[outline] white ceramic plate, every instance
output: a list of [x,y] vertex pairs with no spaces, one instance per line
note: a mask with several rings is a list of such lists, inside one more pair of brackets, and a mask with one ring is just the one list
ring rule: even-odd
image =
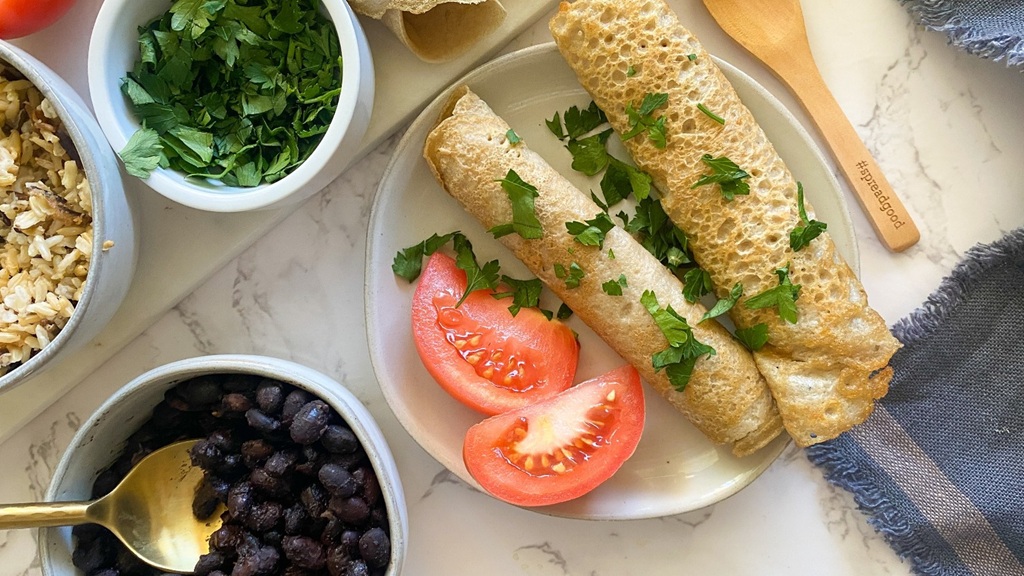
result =
[[[432,127],[448,94],[443,94],[419,115],[399,144],[379,186],[369,224],[365,294],[368,338],[372,363],[384,395],[400,422],[425,450],[465,482],[478,487],[465,468],[461,454],[465,430],[484,418],[451,398],[432,379],[420,361],[412,340],[410,306],[415,286],[392,274],[391,263],[396,253],[435,234],[461,230],[472,242],[479,261],[499,258],[503,273],[522,278],[533,277],[523,265],[437,185],[421,155],[426,135]],[[754,480],[779,455],[788,440],[781,437],[754,456],[735,459],[726,448],[716,447],[655,393],[648,388],[646,428],[637,450],[614,477],[592,492],[571,502],[535,509],[551,515],[591,519],[632,519],[665,516],[701,508],[726,498]],[[571,155],[547,129],[543,121],[573,105],[586,107],[591,101],[552,44],[525,49],[497,59],[468,74],[459,84],[468,84],[536,151],[582,190],[599,190],[597,183],[570,169]],[[819,219],[826,221],[838,249],[856,270],[858,256],[850,219],[840,189],[808,135],[774,97],[733,66],[718,62],[794,174],[802,181]],[[586,380],[624,363],[620,357],[574,316],[567,323],[580,334],[581,353],[576,382]]]

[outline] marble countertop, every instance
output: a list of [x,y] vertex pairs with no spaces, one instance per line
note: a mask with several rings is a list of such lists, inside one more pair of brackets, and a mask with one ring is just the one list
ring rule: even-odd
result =
[[[401,427],[383,399],[371,369],[363,326],[363,265],[367,219],[376,186],[399,136],[393,135],[228,264],[53,405],[0,444],[0,459],[9,469],[0,479],[0,502],[41,499],[54,466],[81,421],[116,388],[150,368],[184,357],[227,352],[256,353],[292,359],[329,374],[348,386],[377,418],[394,451],[405,487],[412,530],[406,574],[428,576],[454,574],[590,575],[733,574],[837,575],[909,574],[909,568],[868,524],[848,494],[827,484],[801,451],[791,446],[758,480],[731,498],[700,511],[658,519],[617,522],[593,522],[550,517],[506,505],[468,487],[431,459]],[[860,247],[862,279],[873,305],[890,324],[916,308],[972,245],[993,240],[1024,223],[1024,198],[1018,178],[1024,162],[1024,133],[1020,129],[1020,101],[1024,96],[1024,75],[999,63],[976,59],[947,46],[944,36],[918,28],[896,0],[820,0],[803,2],[810,43],[823,76],[921,229],[921,243],[902,254],[891,254],[881,246],[851,196],[849,201]],[[669,0],[684,21],[713,53],[742,68],[781,99],[813,135],[813,127],[778,81],[719,31],[698,0]],[[34,531],[0,531],[0,572],[17,576],[39,573]],[[546,17],[512,42],[505,51],[547,41]]]

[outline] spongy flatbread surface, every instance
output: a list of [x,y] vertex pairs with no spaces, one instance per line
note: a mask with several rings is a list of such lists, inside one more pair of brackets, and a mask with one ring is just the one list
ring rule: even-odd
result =
[[[715,443],[734,443],[733,451],[741,456],[767,444],[781,432],[781,423],[767,387],[748,352],[737,343],[721,325],[713,321],[698,323],[706,309],[685,302],[680,281],[628,234],[618,226],[607,233],[602,248],[581,245],[566,231],[565,222],[590,220],[602,210],[524,143],[511,144],[506,137],[510,126],[474,94],[463,88],[454,95],[438,124],[426,139],[424,155],[440,185],[486,228],[511,221],[512,212],[509,198],[498,181],[511,169],[539,190],[534,207],[543,231],[542,238],[526,240],[513,233],[500,240],[586,323],[592,330],[638,370],[644,379]],[[664,373],[653,370],[651,356],[669,345],[640,301],[642,292],[653,289],[662,307],[671,306],[688,320],[697,339],[715,348],[718,354],[698,360],[690,382],[682,393],[674,390]],[[569,288],[554,274],[555,263],[567,267],[574,261],[586,272],[578,288]],[[628,279],[621,297],[605,294],[600,284],[623,275]]]
[[[710,275],[720,297],[736,283],[743,285],[743,297],[730,313],[737,327],[750,327],[762,322],[769,326],[769,344],[754,356],[772,391],[786,427],[799,445],[805,446],[831,438],[863,421],[871,412],[875,400],[885,394],[891,374],[887,361],[899,346],[880,316],[869,307],[863,288],[826,233],[796,253],[789,246],[789,232],[798,225],[797,182],[708,53],[662,0],[581,0],[563,4],[550,24],[558,48],[617,132],[630,130],[626,106],[638,107],[647,93],[668,93],[668,105],[655,113],[666,117],[667,147],[659,150],[645,134],[625,142],[636,163],[653,177],[669,217],[688,234],[696,260]],[[726,202],[716,184],[692,188],[699,177],[709,171],[700,158],[705,154],[730,159],[749,173],[750,194]],[[795,325],[782,321],[774,308],[755,310],[743,306],[747,298],[779,285],[775,270],[789,265],[791,282],[802,286],[797,303],[799,318]],[[724,126],[700,110],[698,103],[725,119]],[[814,218],[813,207],[807,202],[808,217]]]

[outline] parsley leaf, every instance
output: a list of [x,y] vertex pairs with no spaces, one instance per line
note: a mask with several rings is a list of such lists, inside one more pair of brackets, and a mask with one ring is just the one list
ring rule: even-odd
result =
[[118,154],[124,164],[126,170],[129,174],[143,179],[148,178],[151,172],[161,163],[163,156],[163,147],[160,143],[159,135],[155,130],[148,128],[143,128],[132,134],[125,146]]
[[802,184],[797,181],[797,188],[798,208],[801,224],[795,227],[790,234],[790,246],[794,251],[798,251],[809,244],[823,232],[827,229],[827,224],[817,220],[809,220],[807,214],[804,203],[804,194]]
[[711,319],[724,314],[734,307],[738,300],[742,296],[743,288],[741,283],[737,282],[730,291],[728,296],[718,300],[714,306],[704,314],[699,322],[703,322],[706,320]]
[[724,125],[726,120],[713,112],[709,109],[702,103],[698,103],[697,108],[707,116],[719,124]]
[[500,278],[501,282],[513,290],[509,292],[495,292],[492,296],[496,299],[511,297],[514,303],[508,309],[514,318],[522,308],[537,308],[539,305],[540,297],[542,290],[542,282],[538,279],[519,280],[503,275]]
[[565,223],[568,232],[573,235],[576,241],[584,245],[602,247],[606,234],[616,226],[607,213],[601,212],[595,218],[582,222],[574,221]]
[[745,303],[746,307],[752,309],[776,308],[780,317],[785,321],[795,324],[798,318],[797,308],[795,302],[799,296],[801,286],[792,284],[789,277],[789,263],[784,267],[774,271],[779,278],[779,285],[750,298]]
[[683,278],[684,285],[683,292],[684,297],[688,302],[693,303],[712,291],[713,287],[709,273],[698,267],[694,267],[687,271]]
[[700,342],[693,336],[692,329],[684,318],[674,311],[671,306],[661,308],[653,291],[647,290],[642,295],[640,301],[654,319],[656,324],[669,343],[669,347],[653,355],[652,364],[656,371],[665,369],[670,382],[677,391],[683,391],[691,376],[694,365],[701,356],[717,354],[714,348]]
[[515,145],[521,143],[521,139],[518,135],[514,130],[510,128],[506,133],[506,137],[508,141],[511,145]]
[[426,240],[398,252],[394,258],[392,268],[394,273],[410,282],[414,281],[421,274],[423,257],[432,255],[460,232],[456,231],[440,236],[436,233]]
[[554,271],[557,278],[563,280],[567,288],[573,289],[579,286],[585,274],[584,270],[575,262],[572,262],[568,268],[559,263],[554,263]]
[[769,338],[768,333],[768,326],[764,323],[760,323],[746,329],[740,328],[736,329],[735,334],[738,340],[748,349],[752,351],[758,351],[766,344]]
[[629,219],[625,212],[619,212],[618,216],[623,220],[625,230],[635,235],[638,241],[661,262],[675,272],[682,266],[693,263],[686,235],[668,218],[659,200],[649,197],[638,202],[633,219]]
[[558,320],[563,320],[567,319],[572,316],[574,312],[569,306],[564,303],[561,303],[555,315]]
[[571,168],[589,176],[593,176],[608,166],[610,157],[606,149],[606,143],[613,130],[609,128],[597,134],[580,139],[571,138],[566,145],[573,157]]
[[749,195],[749,184],[745,181],[750,175],[729,159],[725,157],[714,158],[709,154],[702,155],[702,161],[713,171],[709,174],[702,175],[690,189],[715,183],[719,184],[721,192],[726,201],[732,201],[736,195]]
[[646,132],[656,148],[665,148],[667,144],[665,128],[665,119],[663,115],[656,118],[652,117],[653,112],[668,103],[668,93],[646,93],[638,109],[634,109],[632,101],[626,106],[626,113],[629,120],[630,129],[622,135],[622,141],[628,140],[642,133]]
[[633,65],[629,65],[627,69],[626,76],[629,77],[633,77],[637,72]]
[[581,110],[576,106],[571,106],[564,114],[565,123],[567,134],[570,139],[578,139],[608,121],[603,111],[598,108],[595,102],[591,101],[589,108]]
[[456,266],[466,272],[467,278],[467,289],[456,304],[457,309],[471,292],[482,289],[495,290],[499,283],[499,264],[497,260],[488,261],[482,267],[478,264],[470,242],[464,235],[456,233],[453,237],[453,245],[456,252]]
[[618,279],[608,280],[602,284],[602,289],[607,295],[614,296],[622,296],[623,292],[623,288],[627,287],[627,277],[621,273]]
[[542,237],[542,228],[535,211],[534,199],[539,195],[536,187],[524,181],[514,170],[510,169],[504,179],[497,180],[506,192],[510,200],[513,214],[511,224],[503,224],[490,229],[495,238],[514,232],[526,239],[537,239]]
[[545,120],[545,123],[549,130],[560,140],[565,140],[567,137],[564,130],[560,114],[556,112],[551,120]]

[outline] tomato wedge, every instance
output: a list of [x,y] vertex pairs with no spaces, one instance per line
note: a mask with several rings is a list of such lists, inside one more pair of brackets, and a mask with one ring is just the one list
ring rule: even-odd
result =
[[644,427],[645,409],[642,385],[637,370],[627,365],[577,385],[555,396],[528,407],[489,418],[469,429],[464,441],[463,458],[468,471],[487,492],[500,499],[519,506],[542,506],[566,501],[586,494],[611,477],[634,452]]
[[456,304],[466,290],[466,275],[449,256],[436,252],[429,260],[420,277],[412,303],[412,326],[416,348],[426,368],[443,389],[467,406],[490,416],[523,407],[563,391],[572,384],[578,360],[579,344],[572,330],[557,320],[548,320],[539,310],[522,308],[514,318],[507,308],[510,301],[494,299],[490,290],[475,290],[456,308]]

